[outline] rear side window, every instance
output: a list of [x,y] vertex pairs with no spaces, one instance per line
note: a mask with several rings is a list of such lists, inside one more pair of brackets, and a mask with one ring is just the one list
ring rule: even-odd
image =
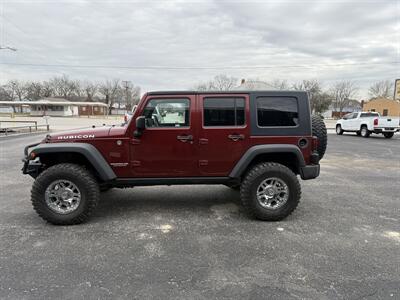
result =
[[359,116],[362,118],[377,117],[380,115],[377,113],[371,113],[367,112],[369,113],[363,113]]
[[245,102],[244,98],[237,98],[239,97],[232,98],[226,97],[214,98],[208,97],[204,99],[203,104],[204,126],[241,126],[245,124]]
[[298,102],[297,98],[293,97],[257,97],[257,121],[259,127],[293,127],[298,125]]

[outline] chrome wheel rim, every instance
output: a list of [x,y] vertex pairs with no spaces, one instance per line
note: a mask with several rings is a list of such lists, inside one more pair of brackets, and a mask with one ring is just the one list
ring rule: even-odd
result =
[[47,188],[45,192],[45,200],[48,207],[53,211],[59,214],[67,214],[72,212],[76,210],[80,204],[81,198],[81,194],[79,189],[74,183],[68,180],[63,179],[52,182]]
[[361,133],[363,136],[367,134],[367,130],[364,126],[361,130]]
[[264,208],[273,210],[277,209],[281,207],[288,201],[289,195],[289,189],[287,184],[281,179],[275,177],[271,177],[266,179],[261,182],[257,189],[257,199],[260,205]]
[[341,127],[339,126],[336,127],[336,132],[339,134],[341,131]]

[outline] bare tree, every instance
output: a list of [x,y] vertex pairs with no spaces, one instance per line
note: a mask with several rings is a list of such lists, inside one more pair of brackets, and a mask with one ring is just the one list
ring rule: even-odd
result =
[[95,96],[99,89],[99,84],[91,82],[86,80],[82,84],[82,88],[84,92],[86,95],[86,101],[94,102],[93,101],[93,100]]
[[214,77],[213,81],[211,81],[211,86],[214,90],[223,91],[227,91],[231,90],[237,86],[238,79],[233,77],[228,77],[228,76],[224,74],[221,74]]
[[112,109],[114,104],[119,96],[121,96],[120,80],[119,79],[115,79],[113,80],[108,80],[104,82],[99,85],[99,91],[105,98],[105,102],[108,106],[109,112],[110,115],[112,113]]
[[227,91],[232,90],[237,86],[238,80],[237,78],[233,77],[229,77],[225,74],[221,74],[216,76],[211,80],[205,83],[201,83],[195,86],[195,90],[196,89],[200,91]]
[[342,114],[343,110],[349,103],[351,99],[352,98],[357,94],[358,88],[353,81],[348,81],[344,80],[336,83],[331,87],[331,93],[333,101],[333,104],[336,111],[339,111],[340,115]]
[[371,85],[368,92],[371,98],[379,98],[377,97],[391,98],[394,94],[394,83],[391,81],[387,80],[383,80],[374,83]]
[[54,90],[52,85],[50,81],[43,81],[41,85],[42,87],[42,92],[41,96],[46,98],[54,95]]
[[78,80],[73,80],[75,81],[71,81],[70,83],[72,90],[70,96],[70,97],[80,101],[85,97],[86,93],[84,88],[82,82]]
[[27,83],[27,94],[26,98],[30,100],[37,100],[41,98],[42,96],[43,91],[43,87],[41,83],[39,82],[32,81],[32,82]]
[[27,86],[24,82],[16,80],[11,80],[8,84],[14,92],[18,100],[21,101],[26,98],[27,92]]
[[[21,101],[26,98],[27,94],[27,86],[24,82],[16,80],[10,80],[8,84],[10,90],[15,96],[14,101],[19,100],[17,101]],[[20,106],[20,111],[22,114],[22,106]]]
[[290,88],[288,83],[287,80],[274,79],[274,80],[266,83],[275,89],[280,90],[289,90]]
[[131,103],[128,103],[128,110],[130,110],[134,107],[133,106],[138,104],[140,100],[140,98],[141,90],[139,86],[133,86],[131,89],[131,96],[130,94]]
[[61,97],[65,99],[70,99],[73,95],[76,90],[76,84],[74,81],[70,80],[68,76],[64,74],[60,77],[55,77],[52,79],[50,81],[54,91],[55,96],[57,96]]
[[307,91],[310,102],[310,107],[312,113],[320,114],[326,111],[329,107],[332,101],[332,97],[327,93],[323,92],[322,88],[322,84],[317,80],[304,80],[299,83],[293,85],[293,89]]

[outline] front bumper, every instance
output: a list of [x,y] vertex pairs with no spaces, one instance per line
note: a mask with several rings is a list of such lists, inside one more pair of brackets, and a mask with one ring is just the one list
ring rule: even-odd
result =
[[42,167],[42,164],[39,159],[32,160],[30,157],[29,148],[35,147],[36,146],[40,144],[41,143],[35,143],[37,144],[32,144],[25,147],[24,152],[24,157],[22,160],[23,164],[22,171],[23,174],[27,174],[35,178],[39,175]]
[[304,166],[300,168],[300,175],[303,180],[313,179],[319,176],[320,172],[320,165],[318,164],[314,164],[316,165],[310,165]]
[[40,173],[42,167],[42,163],[38,160],[33,160],[23,159],[24,165],[23,163],[22,172],[23,174],[27,174],[34,178],[36,178]]

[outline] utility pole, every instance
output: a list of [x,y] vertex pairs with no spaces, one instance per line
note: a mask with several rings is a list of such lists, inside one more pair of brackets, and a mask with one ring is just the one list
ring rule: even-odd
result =
[[123,85],[124,85],[126,98],[126,103],[125,108],[126,110],[126,106],[129,104],[130,105],[129,97],[129,93],[128,93],[130,85],[131,82],[129,81],[122,81]]

